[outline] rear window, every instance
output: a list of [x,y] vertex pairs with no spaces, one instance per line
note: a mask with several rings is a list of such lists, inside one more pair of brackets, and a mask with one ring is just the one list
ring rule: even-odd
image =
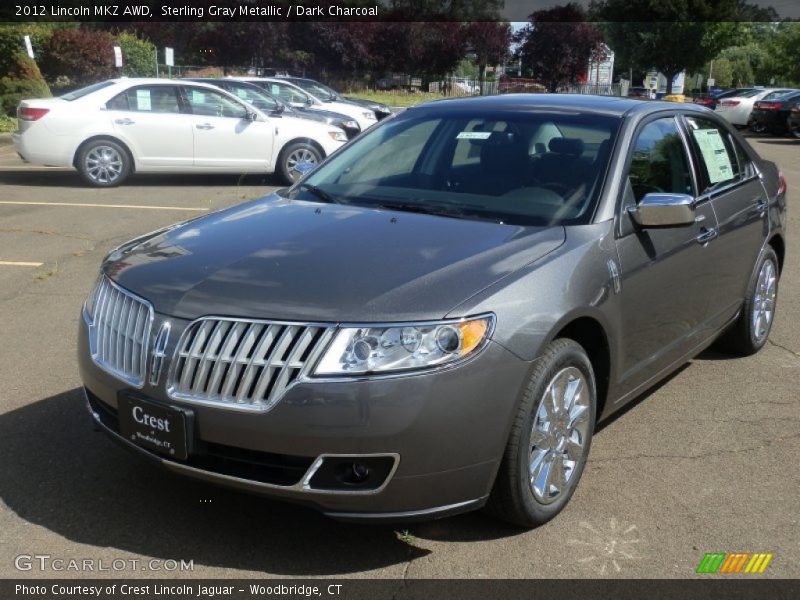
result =
[[67,101],[73,101],[112,85],[114,85],[115,81],[104,81],[87,86],[63,95],[60,98]]
[[[610,152],[620,119],[604,115],[508,112],[473,114],[438,111],[419,116],[394,120],[359,138],[304,180],[345,203],[447,215],[451,217],[526,225],[546,225],[589,222],[603,181]],[[293,197],[314,200],[314,192],[300,186],[292,190]]]

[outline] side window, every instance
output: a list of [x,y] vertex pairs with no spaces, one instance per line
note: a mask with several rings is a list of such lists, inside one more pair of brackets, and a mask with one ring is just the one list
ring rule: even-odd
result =
[[733,183],[740,179],[744,170],[737,154],[733,139],[725,128],[707,119],[692,117],[685,117],[689,128],[691,141],[699,160],[704,183],[701,187],[706,191],[711,187]]
[[628,177],[637,203],[648,193],[667,193],[694,194],[691,171],[675,118],[669,117],[656,120],[644,126],[637,136],[634,146]]
[[228,96],[217,91],[204,88],[199,88],[187,87],[185,89],[187,101],[191,112],[196,115],[234,118],[239,119],[243,119],[247,117],[247,110],[245,106],[228,97]]
[[268,91],[274,96],[276,96],[285,102],[292,104],[303,103],[307,102],[308,98],[305,94],[291,87],[270,82],[268,85]]
[[245,88],[236,87],[227,91],[229,91],[238,97],[246,101],[263,110],[270,111],[276,110],[278,106],[278,102],[265,94],[257,93],[255,91]]
[[118,110],[140,112],[163,113],[181,113],[176,89],[172,86],[143,86],[129,89],[116,96],[106,103],[106,107],[111,110]]

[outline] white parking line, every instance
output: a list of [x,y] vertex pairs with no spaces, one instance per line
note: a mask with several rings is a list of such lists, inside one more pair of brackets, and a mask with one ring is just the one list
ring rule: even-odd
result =
[[39,267],[44,264],[40,262],[31,262],[9,261],[4,261],[0,260],[0,266],[6,266],[29,267]]
[[110,208],[133,209],[156,210],[194,211],[199,211],[204,212],[209,210],[208,208],[192,207],[159,206],[137,205],[107,204],[77,203],[53,202],[12,201],[0,201],[1,205],[25,205],[48,206],[76,207],[91,208]]

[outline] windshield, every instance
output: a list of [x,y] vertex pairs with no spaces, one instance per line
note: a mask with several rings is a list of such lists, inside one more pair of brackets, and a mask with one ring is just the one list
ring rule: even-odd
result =
[[114,81],[104,81],[102,82],[96,83],[60,96],[61,99],[68,101],[73,101],[83,97],[94,92],[110,86],[114,84]]
[[277,101],[269,95],[254,86],[228,83],[229,92],[244,100],[259,109],[268,112],[277,110],[279,105]]
[[427,212],[443,216],[528,225],[540,225],[589,222],[604,178],[611,147],[620,122],[619,118],[589,114],[525,113],[468,114],[451,112],[427,113],[415,118],[410,111],[402,117],[385,123],[357,139],[289,191],[289,197],[317,201],[324,195],[337,202],[415,212]]
[[319,83],[307,80],[296,80],[292,82],[302,89],[324,101],[330,100],[334,100],[337,96],[336,92]]

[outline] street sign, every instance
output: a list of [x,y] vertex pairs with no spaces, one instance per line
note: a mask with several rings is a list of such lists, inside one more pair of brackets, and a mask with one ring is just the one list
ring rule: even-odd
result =
[[25,35],[24,37],[24,41],[27,53],[30,58],[33,59],[35,58],[32,46],[30,37],[29,35]]
[[115,66],[120,69],[123,65],[123,61],[121,49],[118,45],[113,47],[115,59]]
[[710,88],[714,86],[715,84],[715,79],[711,78],[708,78],[707,81],[707,87]]
[[173,48],[169,47],[165,47],[165,64],[168,66],[174,66],[174,52]]

